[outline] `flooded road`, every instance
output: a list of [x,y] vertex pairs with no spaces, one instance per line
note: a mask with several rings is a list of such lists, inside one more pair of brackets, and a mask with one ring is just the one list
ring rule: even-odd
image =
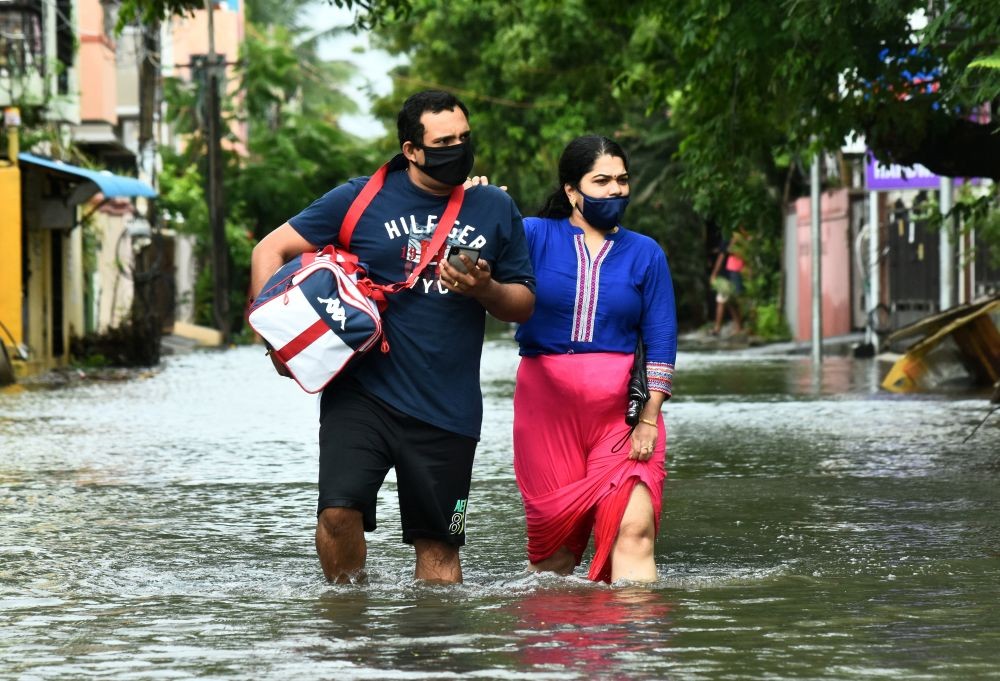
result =
[[151,375],[120,382],[86,381],[56,389],[0,390],[0,679],[112,678],[315,679],[859,679],[1000,679],[1000,413],[962,444],[988,410],[984,397],[897,397],[878,391],[878,368],[871,362],[829,358],[817,373],[805,357],[680,353],[675,396],[665,407],[669,438],[663,526],[656,550],[661,580],[649,588],[621,588],[525,573],[523,514],[511,468],[511,396],[517,357],[511,341],[489,341],[483,366],[487,414],[470,496],[464,585],[447,587],[413,583],[411,549],[401,544],[393,481],[383,487],[377,532],[369,536],[369,585],[332,587],[323,581],[313,547],[316,463],[316,400],[275,375],[258,347],[171,357]]

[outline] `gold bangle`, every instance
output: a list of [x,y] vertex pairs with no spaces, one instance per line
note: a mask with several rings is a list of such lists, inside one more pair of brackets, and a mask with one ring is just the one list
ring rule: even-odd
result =
[[658,428],[658,426],[657,422],[644,418],[640,418],[639,421],[641,422]]

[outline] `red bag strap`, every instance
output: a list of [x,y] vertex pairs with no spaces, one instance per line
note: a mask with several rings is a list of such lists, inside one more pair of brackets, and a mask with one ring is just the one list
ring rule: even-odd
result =
[[[446,209],[438,224],[429,246],[421,255],[421,259],[406,281],[385,285],[371,284],[372,289],[394,294],[403,289],[412,287],[421,273],[440,250],[460,211],[464,198],[464,187],[460,185],[452,189]],[[383,186],[393,160],[391,160],[378,169],[368,180],[351,205],[342,222],[338,240],[345,251],[349,251],[351,238],[358,221],[365,210]]]
[[342,222],[338,239],[344,250],[350,250],[350,243],[355,228],[361,216],[384,184],[391,161],[383,165],[371,176],[350,206]]
[[423,251],[419,262],[405,282],[399,282],[389,285],[378,287],[389,293],[394,293],[406,288],[411,288],[421,273],[440,251],[456,220],[464,199],[464,187],[460,185],[452,189],[446,209],[439,222],[428,248]]

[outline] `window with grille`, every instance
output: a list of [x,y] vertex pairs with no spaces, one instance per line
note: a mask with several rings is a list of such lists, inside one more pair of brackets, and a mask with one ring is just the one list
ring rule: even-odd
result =
[[19,77],[33,71],[43,72],[44,63],[44,45],[42,31],[42,11],[40,2],[5,2],[0,0],[0,77]]
[[69,93],[69,72],[75,61],[76,45],[76,39],[73,21],[73,5],[72,0],[56,0],[55,4],[56,10],[56,58],[59,65],[57,76],[57,88],[59,94],[64,95]]

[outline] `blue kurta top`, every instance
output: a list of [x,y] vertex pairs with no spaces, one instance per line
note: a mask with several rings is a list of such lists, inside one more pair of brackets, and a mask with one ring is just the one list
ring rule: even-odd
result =
[[591,257],[585,243],[583,230],[571,224],[569,219],[525,218],[524,225],[537,284],[535,311],[532,317],[519,328],[516,335],[523,356],[601,352],[634,353],[640,330],[644,340],[650,389],[671,394],[677,339],[676,315],[672,282],[666,257],[657,242],[647,236],[621,228],[608,236],[597,256]]
[[[385,355],[377,347],[364,356],[351,372],[368,391],[404,413],[440,428],[479,439],[482,418],[482,399],[479,377],[486,313],[479,301],[452,293],[440,284],[436,258],[427,266],[413,288],[390,296],[382,324],[391,350]],[[357,223],[350,246],[376,283],[405,281],[431,239],[449,197],[430,194],[413,185],[404,171],[389,172],[385,184]],[[494,280],[507,283],[520,283],[535,290],[520,213],[509,195],[492,185],[469,188],[456,222],[444,245],[463,245],[482,249],[480,257],[489,262]],[[368,178],[359,177],[333,189],[289,221],[293,228],[310,243],[319,247],[336,242],[344,215]]]

